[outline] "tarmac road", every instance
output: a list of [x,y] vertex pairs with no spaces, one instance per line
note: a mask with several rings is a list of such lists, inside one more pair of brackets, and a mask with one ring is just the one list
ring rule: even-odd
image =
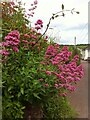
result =
[[89,81],[88,77],[88,73],[90,73],[90,72],[87,71],[90,71],[90,67],[88,67],[90,64],[90,63],[89,63],[86,61],[82,61],[82,63],[84,70],[84,76],[81,80],[81,81],[78,82],[76,91],[70,94],[69,97],[70,95],[70,100],[71,104],[75,109],[78,113],[79,115],[78,114],[77,118],[88,118],[88,79]]

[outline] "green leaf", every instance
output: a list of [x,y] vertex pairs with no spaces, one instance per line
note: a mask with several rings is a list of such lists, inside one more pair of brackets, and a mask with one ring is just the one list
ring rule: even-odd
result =
[[53,12],[53,17],[55,15]]
[[9,92],[12,88],[12,87],[11,85],[8,89]]
[[21,95],[21,94],[19,91],[18,95],[18,99]]
[[54,19],[54,16],[52,16],[52,19]]
[[31,81],[33,82],[33,85],[37,85],[38,83],[38,81],[36,80]]
[[20,90],[23,95],[24,93],[24,89],[22,87],[21,90]]
[[62,14],[63,18],[65,15],[63,12]]
[[23,109],[21,110],[25,109],[25,106],[24,106],[20,108]]
[[56,15],[55,18],[59,17],[59,15]]
[[64,5],[62,3],[62,10],[64,10]]
[[80,12],[75,12],[78,14],[80,14]]
[[42,99],[35,93],[33,93],[34,97],[37,97],[35,98]]

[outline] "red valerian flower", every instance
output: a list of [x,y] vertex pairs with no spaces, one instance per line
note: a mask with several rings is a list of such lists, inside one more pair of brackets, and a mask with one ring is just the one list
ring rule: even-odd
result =
[[44,24],[43,23],[42,20],[39,19],[39,21],[38,19],[36,23],[40,25]]
[[34,1],[34,5],[38,4],[38,1],[36,0]]
[[63,93],[61,93],[60,96],[65,97],[67,96],[67,93],[65,92]]
[[12,47],[13,51],[18,52],[19,52],[19,49],[16,47],[14,46]]
[[[0,54],[5,55],[3,56],[8,56],[9,55],[11,50],[13,50],[15,52],[19,52],[18,45],[19,47],[20,39],[20,35],[19,31],[15,30],[14,30],[9,33],[8,34],[8,35],[3,39],[7,41],[1,43],[1,45],[5,47],[5,49],[1,51],[0,50]],[[8,47],[10,50],[9,52],[7,49]]]
[[10,5],[14,6],[16,4],[14,2],[10,2]]
[[9,34],[8,32],[8,36],[17,37],[15,38],[20,39],[20,35],[19,31],[15,30],[11,31]]
[[33,45],[36,43],[34,42],[30,42],[27,44]]
[[33,17],[33,15],[31,14],[26,14],[29,16]]
[[31,37],[27,34],[24,34],[24,37],[29,38]]
[[51,72],[50,71],[46,71],[46,74],[51,75]]
[[22,40],[23,43],[28,43],[28,41],[26,40]]
[[41,27],[39,26],[35,26],[36,31],[37,30],[41,29]]
[[47,36],[44,38],[47,39],[49,37]]
[[15,46],[19,45],[20,41],[19,38],[20,40],[20,34],[17,30],[13,30],[15,31],[12,31],[9,33],[8,34],[4,39],[7,41],[5,42],[9,44],[7,45]]
[[33,35],[34,34],[30,34],[30,37],[34,39],[37,39],[37,36]]
[[7,42],[2,42],[0,45],[0,46],[4,46],[5,47],[9,46],[8,42],[6,41]]
[[54,84],[54,87],[57,88],[60,86],[58,84]]
[[28,46],[23,46],[23,48],[28,48]]
[[46,83],[47,84],[43,84],[43,86],[48,87],[50,85]]
[[[77,62],[77,61],[79,58],[79,56],[78,55],[74,56],[74,57],[71,61],[70,58],[72,54],[73,53],[68,51],[68,47],[66,46],[64,46],[60,51],[59,46],[60,45],[52,45],[48,46],[48,47],[45,53],[45,62],[43,61],[40,63],[46,66],[47,64],[44,63],[48,61],[49,61],[49,64],[48,65],[51,65],[51,62],[53,66],[54,65],[56,69],[53,71],[52,72],[46,69],[47,70],[42,70],[42,72],[44,72],[48,75],[56,76],[55,79],[56,82],[54,83],[53,87],[57,89],[58,90],[57,88],[64,88],[64,90],[66,90],[70,92],[75,91],[76,89],[75,83],[79,81],[80,81],[80,80],[84,74],[83,68],[81,64],[78,67]],[[67,94],[67,92],[64,92],[60,94],[61,96],[65,97]],[[48,66],[46,67],[50,68]]]
[[43,27],[43,23],[42,20],[38,19],[35,24],[35,29],[39,30],[40,29]]
[[8,56],[10,54],[8,50],[0,50],[0,54],[6,56]]

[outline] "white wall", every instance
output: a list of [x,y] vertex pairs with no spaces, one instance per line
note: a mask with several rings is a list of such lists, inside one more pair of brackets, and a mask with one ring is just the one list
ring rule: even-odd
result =
[[89,49],[88,53],[89,61],[90,59],[90,51]]
[[78,50],[80,50],[82,57],[82,59],[87,60],[89,58],[90,61],[90,48],[87,48],[83,50],[78,48]]
[[81,51],[82,59],[84,59],[85,55],[85,51],[83,50]]
[[85,52],[84,60],[88,59],[88,49],[86,49]]

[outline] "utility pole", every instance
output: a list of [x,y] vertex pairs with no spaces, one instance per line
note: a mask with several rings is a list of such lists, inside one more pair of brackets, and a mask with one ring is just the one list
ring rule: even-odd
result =
[[76,49],[76,35],[74,38],[74,45]]

